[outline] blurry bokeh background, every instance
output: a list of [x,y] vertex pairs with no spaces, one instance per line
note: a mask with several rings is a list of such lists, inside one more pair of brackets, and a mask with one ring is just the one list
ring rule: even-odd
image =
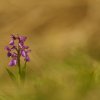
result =
[[[19,0],[0,0],[0,100],[99,100],[100,96],[100,57],[100,4],[100,0]],[[26,84],[24,88],[20,89],[13,85],[13,83],[10,79],[5,69],[8,65],[9,60],[6,56],[6,52],[4,51],[4,47],[9,44],[10,36],[13,33],[21,35],[26,35],[28,38],[26,44],[29,45],[32,51],[30,55],[32,61],[28,65],[27,80]],[[12,72],[15,68],[11,68]]]

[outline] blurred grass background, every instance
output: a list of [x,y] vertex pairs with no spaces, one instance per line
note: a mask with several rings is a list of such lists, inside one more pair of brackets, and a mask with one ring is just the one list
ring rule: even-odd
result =
[[[100,96],[100,61],[100,39],[99,41],[100,33],[100,0],[19,0],[21,1],[15,0],[0,0],[0,41],[1,39],[0,46],[0,56],[1,54],[0,61],[0,100],[99,100]],[[5,69],[8,65],[9,60],[6,56],[6,51],[5,53],[4,48],[8,43],[10,39],[9,36],[13,33],[17,33],[21,35],[27,35],[28,39],[26,44],[29,45],[32,50],[30,56],[32,61],[28,64],[27,79],[26,84],[20,88],[16,87],[10,79]],[[14,67],[10,69],[15,72],[16,68]]]

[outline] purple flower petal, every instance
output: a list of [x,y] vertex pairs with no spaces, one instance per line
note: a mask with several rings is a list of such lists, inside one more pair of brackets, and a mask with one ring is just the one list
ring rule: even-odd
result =
[[22,49],[21,55],[24,57],[26,57],[26,52],[23,50]]
[[12,58],[17,59],[17,55],[14,51],[12,54]]
[[26,62],[29,62],[30,60],[29,56],[26,56],[25,59]]
[[8,58],[9,57],[12,55],[9,51],[7,54]]
[[27,38],[26,36],[20,36],[19,38],[20,42],[25,42]]
[[24,49],[28,49],[30,47],[28,46],[24,46]]
[[12,50],[7,46],[6,45],[5,50],[7,50],[8,52]]
[[25,48],[24,47],[23,45],[24,45],[22,41],[20,44],[19,42],[19,47],[21,48]]
[[15,66],[17,64],[17,60],[15,59],[14,59],[9,62],[9,66]]
[[8,43],[11,45],[14,45],[14,40],[12,40]]

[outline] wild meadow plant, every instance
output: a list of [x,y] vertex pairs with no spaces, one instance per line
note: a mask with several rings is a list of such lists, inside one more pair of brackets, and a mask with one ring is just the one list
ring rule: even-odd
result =
[[[11,38],[11,39],[8,46],[5,47],[5,49],[7,52],[7,57],[9,57],[11,59],[8,65],[8,66],[13,67],[17,66],[16,67],[18,68],[17,75],[12,72],[8,67],[7,70],[7,71],[10,77],[13,81],[17,81],[18,83],[23,82],[25,81],[26,77],[26,65],[28,61],[29,63],[30,59],[29,54],[31,50],[28,48],[30,47],[25,45],[25,42],[27,38],[26,36],[13,35],[12,33]],[[21,63],[22,59],[21,61],[22,57],[24,60],[24,64],[22,65]]]

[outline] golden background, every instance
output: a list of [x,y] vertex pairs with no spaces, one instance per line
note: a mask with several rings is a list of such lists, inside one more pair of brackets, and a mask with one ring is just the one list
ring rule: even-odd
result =
[[[99,67],[100,53],[100,39],[99,41],[100,33],[100,0],[0,0],[0,56],[1,54],[0,61],[0,70],[1,88],[0,95],[1,100],[15,100],[19,99],[24,100],[99,100],[100,87],[99,82],[100,84],[100,71]],[[28,37],[26,45],[29,45],[32,51],[30,54],[31,62],[28,64],[29,68],[29,72],[31,73],[28,85],[26,87],[23,93],[19,93],[17,89],[14,88],[9,77],[6,72],[4,68],[8,66],[9,59],[6,56],[6,52],[3,48],[9,43],[10,39],[10,34],[15,34],[17,33],[20,35],[25,35]],[[71,65],[66,64],[65,59],[71,59]],[[80,67],[72,68],[73,64]],[[73,59],[73,55],[75,56]]]

